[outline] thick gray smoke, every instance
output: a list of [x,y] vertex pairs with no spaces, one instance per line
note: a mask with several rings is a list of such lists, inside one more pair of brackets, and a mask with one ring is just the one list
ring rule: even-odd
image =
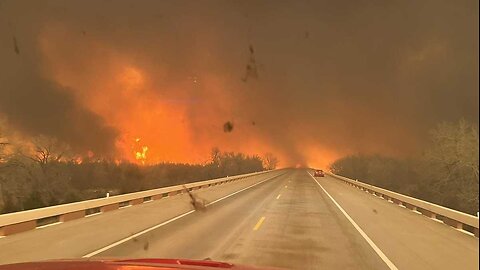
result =
[[76,152],[86,154],[88,150],[103,155],[111,155],[115,153],[115,140],[117,133],[113,128],[106,126],[102,119],[77,103],[69,92],[54,82],[42,78],[22,70],[16,74],[12,74],[5,80],[0,80],[1,86],[5,87],[0,93],[0,107],[3,113],[7,115],[9,123],[19,131],[29,135],[45,135],[56,138],[70,145]]
[[[34,18],[27,18],[22,16],[34,11],[35,7],[24,6],[20,3],[0,2],[0,60],[0,116],[6,116],[10,126],[27,136],[35,136],[46,135],[57,139],[70,145],[72,149],[78,153],[85,154],[89,151],[103,155],[115,155],[115,140],[118,132],[113,128],[106,125],[104,120],[77,102],[74,98],[71,91],[44,76],[45,72],[42,66],[40,51],[36,45],[39,26]],[[19,6],[10,13],[9,4],[19,4]],[[81,91],[81,89],[74,89],[74,91]],[[49,14],[44,14],[41,18]]]
[[[42,79],[48,72],[38,54],[36,38],[51,25],[61,25],[74,40],[58,40],[58,49],[72,59],[71,69],[84,73],[83,59],[96,58],[77,40],[92,39],[113,51],[126,53],[151,75],[159,98],[178,100],[184,98],[193,100],[188,107],[189,125],[194,138],[200,142],[215,145],[211,138],[218,138],[225,148],[237,146],[249,138],[256,138],[281,157],[284,165],[308,163],[314,148],[338,155],[359,152],[405,155],[417,152],[425,141],[428,130],[440,122],[463,118],[478,123],[478,1],[325,1],[58,1],[43,5],[36,1],[3,1],[0,6],[0,96],[0,110],[20,129],[31,134],[52,133],[71,143],[77,142],[85,148],[112,148],[116,133],[69,95],[53,82]],[[176,87],[176,91],[170,91],[170,86],[195,75],[200,85]],[[230,121],[235,125],[231,133],[223,133],[223,124]],[[78,135],[79,128],[93,131],[89,136]],[[212,90],[212,77],[222,92]],[[48,105],[42,107],[42,97]],[[79,88],[74,91],[91,91]]]

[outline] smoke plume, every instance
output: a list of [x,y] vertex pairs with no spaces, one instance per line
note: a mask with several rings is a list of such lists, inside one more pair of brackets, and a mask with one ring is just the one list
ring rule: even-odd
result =
[[[204,162],[212,147],[255,154],[271,152],[278,156],[283,166],[296,165],[324,166],[342,155],[359,152],[403,156],[417,153],[426,141],[427,131],[439,122],[463,118],[478,123],[478,1],[390,1],[374,3],[367,1],[344,2],[324,1],[54,1],[48,2],[19,0],[0,2],[0,111],[12,125],[27,135],[45,134],[56,137],[81,151],[112,153],[131,159],[135,141],[148,146],[147,161]],[[224,123],[234,123],[230,132],[224,132]]]

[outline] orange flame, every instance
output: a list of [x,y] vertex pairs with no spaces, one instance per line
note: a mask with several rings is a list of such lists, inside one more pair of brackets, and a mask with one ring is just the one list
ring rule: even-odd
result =
[[[209,159],[210,152],[213,147],[218,147],[223,150],[242,152],[248,154],[274,153],[280,161],[280,165],[290,165],[283,162],[288,158],[284,153],[276,151],[263,134],[262,128],[240,117],[240,111],[235,111],[235,100],[228,89],[227,79],[219,73],[203,71],[198,74],[183,74],[188,80],[169,78],[170,67],[166,64],[151,65],[147,62],[143,62],[123,50],[118,50],[114,45],[90,38],[78,37],[64,25],[51,23],[39,37],[43,57],[42,61],[47,68],[49,78],[66,87],[64,91],[79,90],[73,92],[77,101],[102,118],[109,125],[118,130],[120,135],[115,144],[118,151],[115,159],[143,164],[153,164],[166,161],[173,162],[202,163]],[[303,147],[307,152],[309,165],[326,166],[337,153],[328,149],[312,149]],[[224,134],[222,127],[226,120],[236,120],[235,132]],[[72,64],[84,67],[81,72],[71,68]],[[80,51],[72,55],[70,51]],[[65,40],[73,41],[66,44]],[[94,156],[91,151],[90,158]]]
[[[149,150],[148,146],[143,145],[139,150],[134,150],[134,156],[137,161],[141,162],[142,165],[144,165],[147,159],[147,151]],[[141,140],[140,138],[136,138],[135,140],[135,144],[137,144],[133,147],[137,149],[139,148],[136,146],[140,141]]]

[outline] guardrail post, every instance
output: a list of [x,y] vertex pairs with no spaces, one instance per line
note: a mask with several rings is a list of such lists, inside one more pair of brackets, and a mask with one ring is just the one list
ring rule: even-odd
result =
[[463,223],[459,222],[455,222],[455,228],[458,229],[463,230]]
[[393,203],[398,205],[401,206],[403,205],[403,202],[397,199],[393,198],[392,199]]
[[36,228],[36,220],[32,220],[24,222],[8,225],[6,225],[0,228],[0,236],[5,236],[13,234],[27,231],[32,230]]
[[137,198],[139,199],[134,199],[129,202],[130,205],[135,205],[142,204],[144,200],[143,198]]
[[157,194],[152,196],[152,200],[159,200],[163,198],[163,194]]
[[414,211],[418,211],[416,206],[409,204],[405,204],[405,206],[406,208],[411,210]]
[[60,215],[59,221],[61,222],[65,222],[81,218],[85,217],[85,210],[81,210],[79,211],[67,213]]
[[423,209],[422,208],[421,213],[424,215],[430,218],[435,219],[436,219],[437,216],[436,213],[434,213],[430,211]]
[[119,209],[119,204],[117,203],[113,203],[115,204],[111,204],[100,207],[100,211],[102,212],[106,212],[114,210]]

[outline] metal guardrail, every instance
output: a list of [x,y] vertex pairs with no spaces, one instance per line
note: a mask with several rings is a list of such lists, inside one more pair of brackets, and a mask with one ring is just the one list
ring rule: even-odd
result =
[[327,172],[325,172],[326,174],[343,181],[348,184],[377,196],[385,199],[411,210],[419,212],[433,219],[437,219],[443,221],[444,223],[457,229],[469,231],[477,237],[479,236],[479,218],[475,216],[458,211],[438,205],[394,192],[381,188],[344,177]]
[[141,204],[147,202],[160,199],[182,193],[185,187],[190,190],[194,190],[198,189],[226,183],[270,172],[271,171],[258,172],[203,181],[167,187],[144,191],[108,197],[77,202],[47,207],[24,211],[0,215],[0,237],[34,229],[38,227],[47,226],[52,223],[64,222],[117,209],[128,206]]

